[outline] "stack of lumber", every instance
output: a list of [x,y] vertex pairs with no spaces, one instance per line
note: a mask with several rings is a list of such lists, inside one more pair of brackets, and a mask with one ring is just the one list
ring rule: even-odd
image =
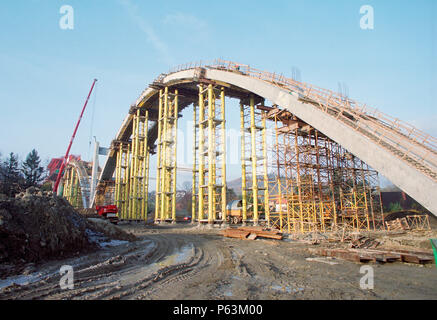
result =
[[378,250],[374,249],[342,249],[334,248],[336,249],[320,248],[312,248],[309,249],[311,253],[323,256],[332,257],[355,262],[361,262],[365,263],[370,262],[378,262],[382,263],[399,261],[402,262],[421,264],[434,263],[434,258],[432,252],[424,251],[397,250],[382,249]]
[[222,231],[222,236],[229,237],[241,239],[254,240],[259,237],[262,238],[267,238],[271,239],[282,240],[283,236],[279,231],[273,230],[268,230],[262,227],[241,227],[237,228],[229,228]]
[[373,249],[377,247],[380,243],[376,240],[372,239],[369,238],[364,236],[360,236],[359,238],[350,240],[350,248],[365,249]]

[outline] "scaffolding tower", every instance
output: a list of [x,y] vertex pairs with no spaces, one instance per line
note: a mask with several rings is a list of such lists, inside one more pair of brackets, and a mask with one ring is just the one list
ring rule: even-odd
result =
[[193,159],[193,193],[192,197],[193,209],[192,208],[193,221],[204,223],[227,222],[226,209],[226,142],[225,119],[225,88],[211,85],[207,85],[199,84],[199,103],[194,105],[194,136]]
[[141,109],[132,110],[132,126],[131,139],[127,142],[119,141],[114,143],[114,149],[116,149],[116,158],[114,198],[117,207],[119,211],[119,217],[124,220],[147,220],[148,194],[149,161],[148,136],[149,123],[148,118],[148,110],[144,110],[144,115],[141,114]]
[[141,116],[139,107],[134,114],[133,121],[131,150],[130,152],[131,156],[129,190],[129,210],[128,218],[134,220],[147,220],[148,181],[149,152],[147,146],[148,124],[148,110],[145,110],[145,115]]
[[118,209],[119,213],[119,217],[122,219],[128,219],[129,193],[129,185],[130,151],[130,143],[122,142],[118,142],[116,147],[117,149],[116,165],[115,190],[115,203]]
[[266,137],[266,114],[261,105],[259,108],[255,106],[255,99],[253,95],[250,95],[248,105],[240,101],[241,143],[242,190],[242,218],[244,223],[250,222],[257,226],[260,220],[269,220],[269,208],[268,175],[267,160]]
[[155,222],[176,222],[176,185],[177,163],[177,134],[178,112],[178,91],[176,88],[173,92],[169,92],[169,87],[159,90],[158,137],[157,168],[157,177],[155,209]]
[[270,195],[272,211],[268,220],[268,224],[283,231],[298,233],[321,231],[322,232],[333,231],[341,227],[358,231],[363,230],[373,230],[384,227],[378,176],[377,172],[333,141],[318,131],[294,116],[288,111],[273,106],[267,114],[268,119],[274,121],[275,139],[272,148],[273,159],[272,164],[272,175],[270,179],[271,191]]
[[63,197],[75,208],[83,208],[81,188],[80,187],[79,175],[74,167],[70,165],[66,168],[64,176],[64,180]]

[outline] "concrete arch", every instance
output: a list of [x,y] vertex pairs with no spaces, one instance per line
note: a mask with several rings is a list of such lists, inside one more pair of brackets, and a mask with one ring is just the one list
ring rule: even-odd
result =
[[[241,71],[233,66],[224,67],[220,66],[195,67],[161,76],[155,81],[155,85],[172,86],[183,84],[196,84],[203,81],[236,88],[252,93],[288,110],[299,118],[339,144],[383,175],[389,179],[435,215],[437,215],[437,148],[432,143],[437,140],[431,136],[432,144],[425,144],[405,134],[396,128],[368,113],[357,111],[357,107],[353,108],[353,101],[347,100],[339,103],[341,98],[332,95],[323,99],[315,98],[310,94],[311,88],[303,84],[290,86],[280,77],[271,76],[259,73],[259,77],[248,72]],[[152,86],[143,91],[132,107],[153,110],[156,106],[156,97],[158,90]],[[102,171],[99,181],[111,180],[115,166],[115,153],[111,150]],[[132,114],[128,114],[124,120],[116,136],[116,140],[125,140],[129,138],[129,130],[131,126]],[[151,127],[149,137],[149,146],[154,143],[156,136],[156,128]]]

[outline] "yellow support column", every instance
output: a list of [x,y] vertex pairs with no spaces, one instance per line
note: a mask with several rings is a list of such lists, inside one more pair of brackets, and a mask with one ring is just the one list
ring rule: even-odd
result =
[[205,177],[204,158],[205,148],[204,144],[205,140],[204,131],[205,109],[203,87],[203,85],[199,85],[199,180],[198,197],[199,201],[198,210],[198,218],[199,222],[204,219],[204,195],[205,189],[204,191]]
[[[129,178],[129,185],[128,212],[128,218],[129,220],[133,219],[133,190],[134,184],[133,180],[134,176],[134,171],[135,165],[134,167],[135,157],[135,140],[132,136],[130,147],[130,157]],[[132,132],[133,135],[135,131],[136,130],[135,126],[136,126],[135,116],[134,116]]]
[[221,106],[222,128],[221,132],[222,146],[222,190],[221,199],[222,201],[221,206],[222,216],[222,220],[225,224],[227,222],[227,218],[226,207],[227,201],[226,196],[227,192],[226,175],[226,145],[225,112],[225,90],[222,86],[220,93]]
[[253,220],[254,226],[258,224],[259,217],[258,212],[258,191],[257,174],[257,170],[256,137],[256,130],[255,117],[254,102],[254,98],[251,94],[250,101],[250,115],[251,119],[250,123],[251,127],[250,126],[251,134],[251,151],[252,173],[252,183],[253,205]]
[[125,208],[125,204],[126,182],[126,165],[125,163],[126,159],[125,146],[121,141],[120,146],[120,167],[119,171],[120,185],[120,190],[119,201],[120,207],[117,209],[119,209],[119,213],[122,219],[126,218],[124,210]]
[[173,146],[172,144],[173,150],[173,163],[171,164],[172,168],[172,187],[173,185],[172,194],[172,222],[175,223],[176,221],[176,195],[177,189],[176,191],[177,180],[176,182],[177,176],[177,141],[178,107],[178,91],[176,88],[172,105],[173,117],[174,117],[173,122]]
[[265,214],[265,218],[268,222],[270,218],[269,198],[268,177],[268,169],[267,164],[268,166],[267,151],[266,130],[266,112],[263,111],[262,116],[262,135],[263,151],[264,181],[264,198]]
[[69,175],[69,171],[67,167],[65,170],[64,177],[64,182],[63,180],[64,185],[63,192],[63,196],[66,200],[67,199],[68,193],[68,189]]
[[121,205],[120,201],[121,197],[121,178],[120,174],[121,170],[121,152],[120,147],[121,149],[121,144],[119,144],[115,147],[116,153],[116,159],[115,180],[115,193],[114,202],[117,207],[119,212],[118,214],[120,217],[120,209]]
[[73,207],[77,207],[77,203],[78,189],[78,184],[79,186],[78,179],[78,175],[75,171],[73,167],[72,169],[74,173],[75,172],[74,178],[73,185],[73,196],[71,200],[71,203]]
[[123,206],[124,216],[125,219],[130,219],[129,214],[129,199],[130,193],[129,195],[130,189],[130,166],[131,168],[130,161],[130,146],[131,145],[127,144],[127,149],[125,155],[125,162],[124,166],[125,166],[124,187],[125,190],[124,195],[124,202]]
[[[128,203],[127,201],[128,218],[129,220],[132,219],[133,198],[133,192],[132,187],[133,189],[134,184],[132,180],[134,175],[133,168],[134,170],[134,164],[133,166],[134,160],[134,148],[135,144],[134,139],[132,136],[130,147],[130,155],[131,155],[130,159],[129,174],[129,189],[128,187],[129,192]],[[133,116],[132,127],[132,135],[134,134],[135,130],[136,121],[135,120],[135,116]]]
[[162,160],[161,171],[162,169],[161,180],[161,192],[160,213],[160,217],[161,221],[165,221],[167,217],[168,213],[167,211],[168,207],[167,201],[168,197],[167,191],[168,172],[167,163],[168,163],[167,144],[167,133],[168,111],[168,87],[165,87],[164,94],[163,117],[163,129],[161,134],[163,138],[162,143],[162,148],[161,152]]
[[119,193],[120,179],[119,175],[120,163],[120,152],[118,148],[116,151],[116,159],[115,178],[115,189],[114,202],[118,209],[120,207],[119,204],[119,200],[120,198]]
[[134,175],[132,180],[133,184],[133,196],[132,194],[133,202],[132,215],[133,219],[139,219],[140,217],[138,210],[139,198],[138,191],[139,163],[140,152],[139,151],[139,146],[140,124],[140,109],[138,108],[136,113],[135,120],[136,124],[135,129],[135,137],[133,142],[134,146],[133,163],[134,170],[133,168]]
[[137,188],[137,219],[142,220],[144,219],[144,181],[145,171],[144,164],[145,166],[144,145],[144,125],[145,117],[139,115],[139,121],[138,140],[139,138],[138,147],[138,164],[137,170],[138,178],[137,176],[138,181]]
[[145,203],[144,207],[145,213],[145,218],[147,221],[148,212],[148,208],[149,192],[148,194],[149,186],[149,182],[150,164],[150,153],[147,146],[145,147],[147,148],[146,155],[146,171],[145,184],[146,182],[145,189]]
[[66,167],[65,170],[65,184],[64,197],[68,202],[69,195],[69,191],[70,175],[70,171],[68,167]]
[[214,124],[213,117],[214,119],[213,110],[214,104],[213,97],[213,88],[210,83],[208,86],[208,223],[213,223],[215,219],[215,208],[214,204],[215,196],[214,166],[215,157],[214,156],[215,151],[214,149],[213,138],[214,132],[213,128]]
[[160,113],[158,131],[159,150],[158,165],[158,187],[156,209],[155,215],[157,220],[162,221],[170,221],[175,222],[176,218],[176,185],[177,163],[176,157],[177,133],[178,109],[178,92],[176,89],[174,93],[169,93],[169,88],[165,87],[164,92],[160,97]]
[[162,99],[163,93],[161,89],[159,92],[159,101],[158,124],[158,129],[157,144],[158,148],[157,153],[157,170],[156,183],[155,206],[155,224],[160,220],[160,211],[161,187],[162,164],[162,157],[161,153],[162,145],[162,115],[163,103]]
[[141,208],[142,210],[141,217],[147,222],[148,206],[148,198],[149,176],[149,161],[148,138],[148,124],[149,114],[148,110],[145,110],[145,115],[143,129],[143,150],[142,148],[143,156],[143,172],[142,177],[143,175],[142,186],[142,204]]
[[68,200],[70,203],[71,204],[73,198],[74,190],[74,186],[75,172],[72,168],[71,166],[70,169],[70,173],[71,171],[70,178],[70,185],[69,196]]
[[198,173],[197,169],[197,129],[199,124],[197,122],[197,107],[195,102],[193,105],[193,149],[192,158],[193,163],[192,182],[192,218],[191,220],[193,224],[196,219],[196,200],[197,186],[196,184],[197,180],[196,178]]
[[242,181],[242,217],[243,223],[245,223],[247,219],[247,193],[246,176],[245,153],[245,137],[244,114],[244,106],[240,101],[240,119],[241,147],[241,159]]

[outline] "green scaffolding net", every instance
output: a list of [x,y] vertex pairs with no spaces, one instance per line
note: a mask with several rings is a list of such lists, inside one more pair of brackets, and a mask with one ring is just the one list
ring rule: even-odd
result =
[[434,254],[434,260],[437,268],[437,239],[430,239]]

